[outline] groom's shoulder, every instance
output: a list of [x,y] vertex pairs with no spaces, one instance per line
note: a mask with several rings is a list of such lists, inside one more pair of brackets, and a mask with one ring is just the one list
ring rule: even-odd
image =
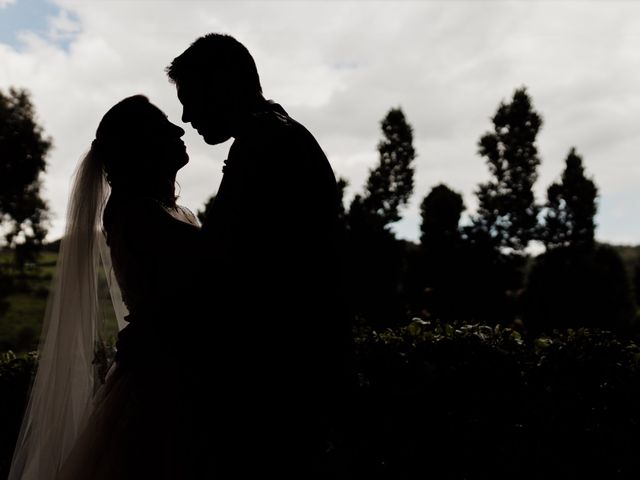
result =
[[242,142],[247,151],[262,157],[272,156],[280,162],[284,162],[288,159],[299,161],[301,157],[312,159],[327,159],[315,138],[307,128],[291,116],[278,104],[270,102],[268,108],[253,115],[250,124],[249,133]]
[[266,108],[254,114],[251,123],[251,128],[252,134],[270,140],[296,139],[301,140],[314,138],[310,132],[299,122],[291,117],[284,109],[281,105],[272,101],[268,101]]
[[270,103],[268,107],[252,114],[249,124],[249,130],[252,135],[258,137],[263,137],[267,138],[274,135],[284,134],[293,126],[294,122],[282,108],[278,104]]

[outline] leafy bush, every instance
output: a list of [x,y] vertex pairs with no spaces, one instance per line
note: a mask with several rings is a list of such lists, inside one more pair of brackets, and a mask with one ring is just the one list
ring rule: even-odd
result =
[[[564,480],[589,478],[610,479],[638,478],[640,469],[640,346],[604,331],[586,329],[559,331],[538,338],[523,338],[517,331],[499,326],[430,322],[414,319],[408,326],[379,332],[362,328],[356,332],[356,383],[348,406],[349,420],[345,429],[332,442],[335,462],[347,461],[355,472],[354,478],[381,479],[423,478],[446,479],[539,479],[560,478]],[[19,358],[9,353],[0,358],[0,476],[6,474],[23,411],[35,357],[31,355]]]
[[36,361],[35,353],[21,356],[17,356],[10,351],[0,354],[0,478],[7,478],[12,456],[26,403],[29,388]]
[[595,249],[587,250],[566,247],[553,249],[535,258],[528,279],[528,283],[524,298],[524,323],[531,332],[545,332],[556,328],[560,329],[584,327],[591,328],[601,328],[621,333],[637,331],[635,323],[636,308],[632,292],[632,286],[623,262],[616,250],[606,245],[599,245]]
[[0,319],[9,308],[9,302],[6,301],[6,297],[8,296],[11,291],[13,287],[13,283],[12,279],[5,271],[4,265],[0,264]]
[[357,340],[359,384],[354,402],[350,452],[355,470],[371,478],[408,478],[469,479],[500,478],[535,479],[558,478],[636,478],[640,470],[640,381],[639,372],[640,348],[633,342],[619,340],[608,332],[584,330],[556,332],[548,336],[527,340],[514,330],[483,325],[447,324],[414,320],[410,325],[396,330],[360,332]]

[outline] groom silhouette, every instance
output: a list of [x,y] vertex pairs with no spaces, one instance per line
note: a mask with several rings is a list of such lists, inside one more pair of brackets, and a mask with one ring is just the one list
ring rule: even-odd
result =
[[255,62],[247,49],[230,35],[209,34],[199,38],[166,69],[183,107],[182,122],[190,123],[210,146],[234,138],[223,168],[223,179],[200,232],[205,251],[196,285],[196,351],[201,352],[202,381],[211,383],[213,393],[200,408],[212,410],[206,441],[212,441],[211,460],[218,478],[248,478],[257,474],[265,478],[325,478],[332,445],[329,441],[331,425],[344,401],[350,328],[343,306],[340,269],[341,239],[338,192],[332,168],[313,135],[277,104],[264,98]]

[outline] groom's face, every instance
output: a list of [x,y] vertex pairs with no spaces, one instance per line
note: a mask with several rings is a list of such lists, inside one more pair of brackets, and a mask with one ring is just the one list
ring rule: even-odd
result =
[[227,141],[232,135],[232,111],[228,100],[223,93],[213,85],[198,81],[182,81],[176,83],[177,95],[183,107],[182,119],[183,123],[190,123],[209,145],[215,145]]

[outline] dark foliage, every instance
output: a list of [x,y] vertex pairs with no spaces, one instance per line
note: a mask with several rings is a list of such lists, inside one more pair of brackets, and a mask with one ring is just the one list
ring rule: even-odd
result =
[[12,277],[8,274],[6,270],[6,266],[0,262],[0,319],[9,307],[9,303],[6,301],[6,297],[13,291],[13,281]]
[[562,247],[589,249],[593,247],[594,243],[595,224],[594,219],[597,209],[596,200],[598,191],[594,182],[585,176],[581,157],[577,154],[575,148],[571,148],[566,161],[566,166],[560,183],[554,183],[548,188],[547,195],[548,199],[545,215],[545,223],[542,229],[541,238],[547,249]]
[[40,195],[40,174],[46,169],[46,157],[51,145],[51,139],[44,136],[42,129],[36,122],[34,109],[29,93],[25,90],[10,88],[7,94],[0,91],[0,173],[0,225],[5,231],[4,238],[11,247],[16,246],[15,253],[18,266],[23,267],[26,262],[31,261],[42,243],[47,232],[46,228],[48,207]]
[[446,324],[415,321],[407,327],[382,333],[369,332],[358,337],[360,381],[354,411],[355,422],[351,457],[361,478],[520,479],[637,478],[640,468],[639,448],[640,388],[638,365],[640,350],[634,343],[620,340],[605,332],[584,330],[568,331],[526,342],[515,330],[480,325]]
[[355,196],[346,217],[350,284],[352,288],[349,294],[355,314],[373,325],[385,324],[391,319],[404,318],[402,278],[406,269],[406,259],[403,254],[403,243],[398,241],[391,229],[391,225],[400,219],[400,209],[407,204],[413,190],[413,161],[416,155],[412,144],[413,140],[412,130],[401,109],[391,109],[381,123],[383,138],[378,146],[380,157],[378,166],[371,170],[363,194]]
[[7,478],[17,436],[19,431],[31,381],[31,377],[34,370],[36,359],[35,355],[31,354],[27,356],[17,357],[10,352],[0,354],[0,478]]
[[636,306],[640,307],[640,261],[638,261],[635,266],[634,269],[633,277],[634,281],[634,291]]
[[353,203],[349,213],[349,227],[347,239],[348,254],[346,267],[350,278],[347,284],[348,297],[355,317],[362,322],[378,327],[383,326],[395,326],[398,319],[405,317],[402,279],[405,271],[407,258],[404,253],[404,243],[396,239],[393,233],[387,230],[370,230],[367,225],[356,220],[358,204]]
[[372,228],[381,229],[388,229],[390,225],[400,219],[400,208],[407,204],[413,191],[413,161],[416,155],[413,145],[413,135],[412,128],[407,122],[402,110],[398,108],[390,110],[381,123],[383,138],[378,145],[379,157],[379,163],[377,167],[371,170],[362,196],[358,196],[354,201],[361,204],[360,211],[365,215]]
[[631,332],[634,327],[635,310],[631,286],[624,266],[619,255],[613,248],[602,245],[590,250],[583,250],[570,247],[556,248],[545,253],[536,258],[529,274],[527,288],[524,298],[525,326],[533,332],[550,331],[556,328],[562,329],[583,327],[600,328],[626,333]]
[[445,185],[441,184],[432,189],[421,204],[421,257],[411,262],[413,268],[419,268],[421,274],[419,279],[421,299],[420,303],[427,314],[443,320],[462,319],[463,304],[459,300],[460,296],[468,295],[463,286],[463,279],[466,275],[462,252],[464,248],[459,227],[460,217],[465,208],[462,196]]
[[531,100],[525,88],[515,90],[511,103],[501,103],[493,119],[494,130],[483,135],[479,142],[479,154],[485,157],[493,179],[480,185],[476,193],[479,204],[478,213],[473,219],[473,227],[470,231],[490,240],[495,248],[505,248],[520,252],[524,250],[530,241],[535,239],[537,234],[537,216],[540,208],[535,204],[533,186],[537,178],[537,171],[540,161],[535,143],[538,132],[542,124],[542,118],[533,108]]
[[209,214],[215,200],[215,195],[212,195],[207,201],[204,206],[202,210],[198,210],[196,214],[196,215],[198,219],[201,224],[205,222],[205,220]]
[[436,249],[443,248],[451,244],[457,244],[460,240],[459,224],[461,215],[465,208],[464,203],[461,195],[443,184],[439,184],[425,197],[421,205],[421,243],[425,249]]
[[479,142],[479,153],[485,158],[492,177],[488,182],[480,184],[476,193],[479,204],[477,214],[473,216],[471,224],[463,229],[465,273],[459,277],[470,295],[464,300],[468,309],[463,318],[472,320],[509,322],[514,320],[517,309],[515,302],[523,286],[523,272],[526,261],[524,249],[539,235],[537,217],[540,209],[535,203],[533,186],[537,178],[537,168],[540,162],[535,141],[543,119],[533,108],[531,100],[525,88],[516,90],[510,103],[501,103],[493,119],[493,131],[483,135]]
[[464,271],[458,278],[464,297],[458,296],[458,301],[463,298],[460,307],[462,311],[462,319],[473,322],[489,322],[494,321],[506,324],[512,324],[516,319],[520,308],[519,299],[523,289],[524,273],[527,262],[527,257],[516,255],[506,255],[493,249],[489,242],[476,241],[465,243],[460,253],[460,261],[464,266]]
[[345,191],[349,184],[348,180],[342,177],[338,178],[336,183],[338,192],[339,202],[339,218],[343,226],[346,226],[346,218],[347,212],[344,205],[344,197]]
[[[637,478],[640,466],[640,348],[633,342],[604,331],[587,329],[556,331],[547,336],[527,338],[509,328],[475,324],[431,322],[415,319],[408,326],[379,332],[364,328],[356,333],[357,380],[351,400],[348,429],[334,433],[332,455],[340,469],[347,464],[357,478],[390,479],[421,478],[454,479],[526,479],[557,478],[565,480],[592,478],[622,479]],[[6,473],[22,413],[35,357],[20,359],[6,353],[0,362],[0,397],[2,417],[1,442],[2,473]]]

